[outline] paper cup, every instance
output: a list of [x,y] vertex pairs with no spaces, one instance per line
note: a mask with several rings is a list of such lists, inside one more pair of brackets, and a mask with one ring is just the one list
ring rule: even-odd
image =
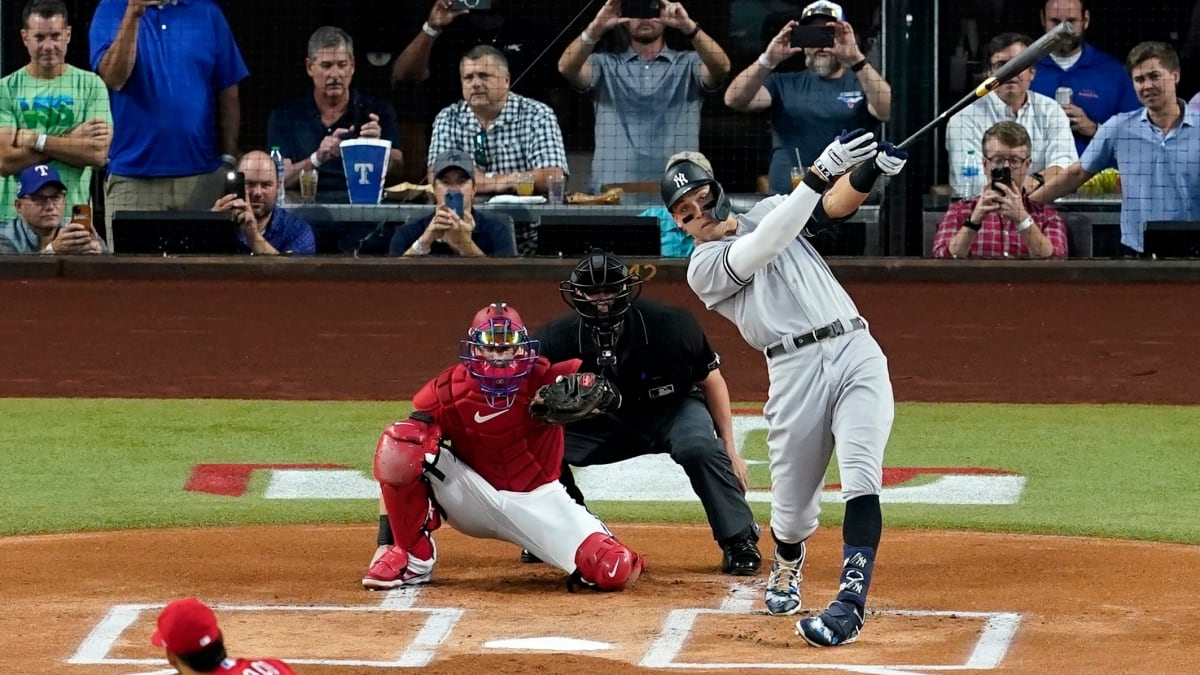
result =
[[358,138],[341,142],[340,146],[350,204],[376,204],[380,203],[388,165],[391,146],[391,142],[385,139],[367,138]]

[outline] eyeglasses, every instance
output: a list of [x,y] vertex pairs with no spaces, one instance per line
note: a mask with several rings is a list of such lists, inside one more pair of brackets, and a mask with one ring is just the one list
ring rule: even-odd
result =
[[1008,60],[1003,60],[999,61],[993,62],[990,65],[992,71],[997,71],[1004,67],[1008,62]]
[[45,195],[33,194],[27,195],[23,198],[29,200],[38,206],[44,207],[48,205],[62,205],[65,201],[65,193],[55,193],[57,194]]
[[1005,157],[1001,156],[987,157],[985,155],[985,159],[991,164],[999,166],[1005,166],[1013,168],[1018,168],[1022,166],[1027,162],[1030,161],[1030,157]]
[[490,164],[490,158],[487,147],[487,136],[485,131],[481,130],[475,136],[474,160],[477,165],[486,169]]

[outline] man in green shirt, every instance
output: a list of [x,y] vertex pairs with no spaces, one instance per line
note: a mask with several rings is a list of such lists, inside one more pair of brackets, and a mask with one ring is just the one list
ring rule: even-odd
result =
[[97,74],[69,66],[64,59],[72,36],[63,0],[28,0],[23,12],[21,37],[31,57],[28,64],[0,80],[0,223],[14,218],[18,174],[30,165],[49,164],[60,174],[68,187],[67,205],[90,204],[91,168],[105,165],[112,134],[112,122],[107,89]]

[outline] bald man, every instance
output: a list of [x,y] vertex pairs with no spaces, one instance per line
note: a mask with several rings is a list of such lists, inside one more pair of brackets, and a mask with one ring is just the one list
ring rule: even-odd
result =
[[279,186],[274,162],[267,153],[255,150],[244,155],[236,169],[245,175],[245,195],[226,194],[217,199],[211,210],[233,212],[239,227],[239,250],[256,255],[311,255],[315,253],[315,237],[308,223],[277,206]]

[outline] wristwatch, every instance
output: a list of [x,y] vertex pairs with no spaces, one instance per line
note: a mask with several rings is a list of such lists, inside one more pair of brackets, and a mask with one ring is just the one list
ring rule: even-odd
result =
[[415,254],[420,255],[427,255],[431,252],[430,248],[426,246],[418,239],[413,242],[411,249]]

